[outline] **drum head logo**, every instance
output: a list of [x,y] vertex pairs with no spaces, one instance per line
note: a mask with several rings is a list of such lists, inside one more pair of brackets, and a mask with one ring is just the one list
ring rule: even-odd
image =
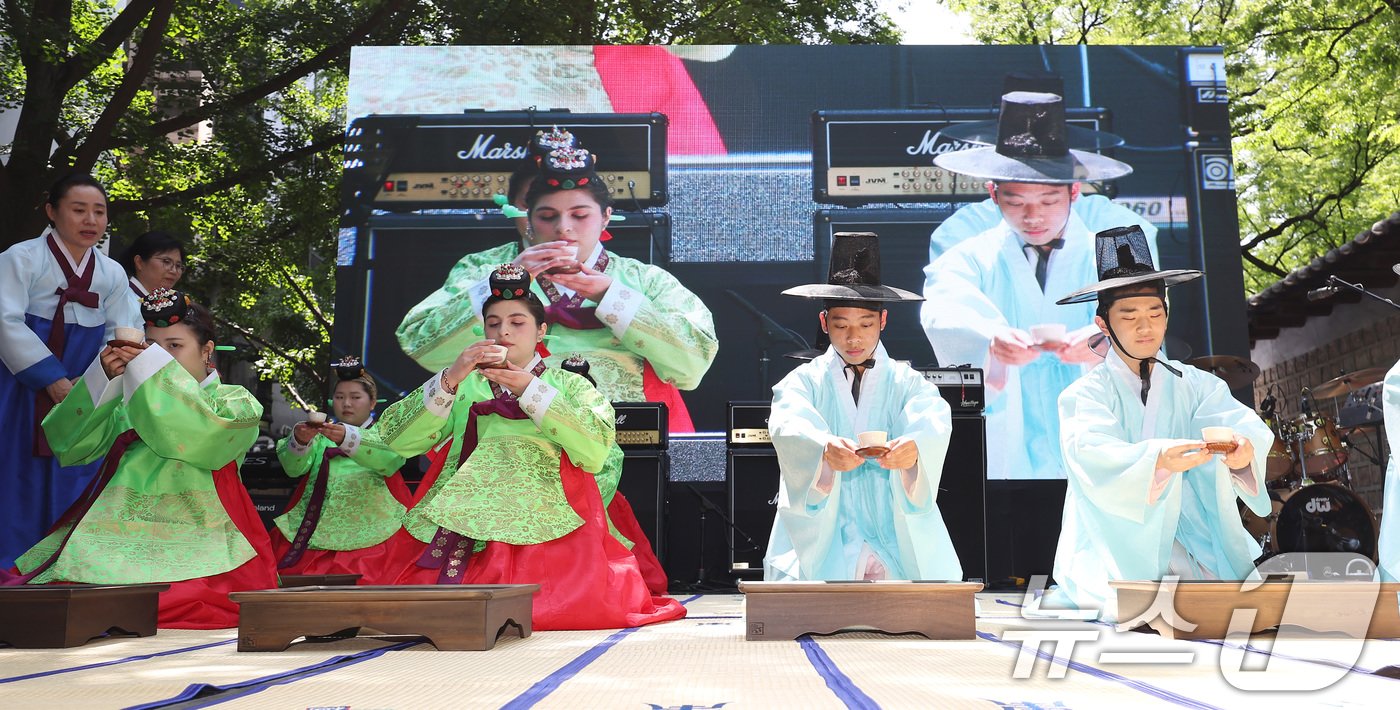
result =
[[1332,503],[1331,499],[1324,497],[1312,497],[1305,506],[1305,510],[1310,513],[1315,514],[1327,512],[1331,512],[1332,508]]
[[1200,154],[1200,170],[1201,188],[1208,190],[1235,190],[1235,178],[1232,160],[1228,154]]

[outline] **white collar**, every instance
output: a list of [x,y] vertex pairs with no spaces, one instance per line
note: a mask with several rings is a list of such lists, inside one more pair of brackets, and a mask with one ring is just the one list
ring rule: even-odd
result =
[[129,278],[131,285],[135,287],[142,297],[149,295],[149,290],[145,288],[143,284],[134,276]]
[[45,237],[52,235],[58,250],[68,262],[75,275],[81,275],[83,271],[86,267],[94,252],[94,248],[90,247],[85,251],[82,259],[77,262],[73,260],[71,253],[51,225],[50,227],[46,228],[41,237]]

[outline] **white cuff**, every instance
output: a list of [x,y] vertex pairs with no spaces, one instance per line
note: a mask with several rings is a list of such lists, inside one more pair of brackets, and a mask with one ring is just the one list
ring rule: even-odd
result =
[[118,375],[116,379],[109,380],[101,364],[100,352],[81,377],[87,388],[94,407],[98,407],[115,398],[121,393],[122,381],[122,376]]
[[519,399],[523,410],[527,413],[538,427],[542,427],[543,419],[550,405],[559,391],[536,376],[526,388]]
[[[423,386],[423,396],[425,409],[436,416],[445,419],[449,417],[455,398],[455,393],[449,393],[442,387],[441,380],[443,372],[439,372]],[[459,389],[462,383],[458,383]]]
[[361,442],[361,434],[359,428],[353,425],[346,424],[342,424],[345,431],[344,437],[342,443],[337,447],[347,456],[351,456],[358,448]]
[[472,304],[473,310],[476,316],[480,318],[482,314],[484,303],[490,295],[489,276],[473,284],[468,287],[467,292]]
[[156,343],[150,343],[144,351],[128,363],[122,378],[123,402],[128,402],[139,387],[174,359],[163,347]]
[[299,457],[305,456],[308,452],[310,447],[310,441],[304,445],[298,442],[294,433],[287,437],[287,447],[289,452]]
[[603,323],[607,325],[617,338],[622,339],[635,315],[647,298],[642,293],[626,286],[615,279],[599,303],[596,314]]

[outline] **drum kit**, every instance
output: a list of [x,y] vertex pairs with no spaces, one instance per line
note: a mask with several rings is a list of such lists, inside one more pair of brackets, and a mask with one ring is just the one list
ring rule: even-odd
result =
[[[1365,501],[1352,490],[1348,462],[1352,452],[1347,437],[1357,430],[1380,424],[1379,409],[1367,418],[1347,417],[1338,399],[1346,395],[1349,407],[1358,396],[1370,396],[1387,373],[1381,368],[1371,368],[1341,375],[1300,393],[1300,414],[1288,419],[1276,411],[1276,399],[1272,394],[1261,403],[1259,413],[1276,436],[1267,457],[1265,476],[1273,511],[1266,517],[1256,515],[1241,503],[1240,512],[1245,529],[1259,541],[1265,552],[1261,560],[1283,553],[1332,552],[1356,553],[1376,561],[1378,528],[1376,518]],[[1232,389],[1247,387],[1260,373],[1258,366],[1245,359],[1231,356],[1212,356],[1192,359],[1187,363],[1218,375]],[[1316,405],[1319,400],[1334,400],[1332,417]],[[1339,420],[1357,425],[1345,428],[1338,425]]]

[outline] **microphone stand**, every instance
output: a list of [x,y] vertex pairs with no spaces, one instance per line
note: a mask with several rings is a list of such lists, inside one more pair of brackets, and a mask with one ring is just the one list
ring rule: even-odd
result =
[[1362,285],[1358,283],[1350,283],[1334,275],[1329,275],[1326,281],[1327,284],[1338,287],[1342,287],[1384,303],[1400,311],[1400,305],[1390,299],[1381,296],[1368,290]]
[[[721,508],[690,484],[684,485],[700,502],[699,550],[700,556],[696,582],[692,583],[692,587],[706,587],[711,585],[706,579],[704,552],[707,511],[714,512],[726,526],[744,540],[748,546],[745,550],[760,550],[756,542],[725,513]],[[734,543],[729,543],[728,549],[732,556],[737,549]]]
[[752,314],[756,318],[760,332],[760,347],[759,370],[761,387],[767,388],[768,384],[769,350],[771,346],[782,343],[790,343],[798,345],[803,349],[810,349],[810,345],[802,336],[778,323],[735,291],[726,289],[726,293]]

